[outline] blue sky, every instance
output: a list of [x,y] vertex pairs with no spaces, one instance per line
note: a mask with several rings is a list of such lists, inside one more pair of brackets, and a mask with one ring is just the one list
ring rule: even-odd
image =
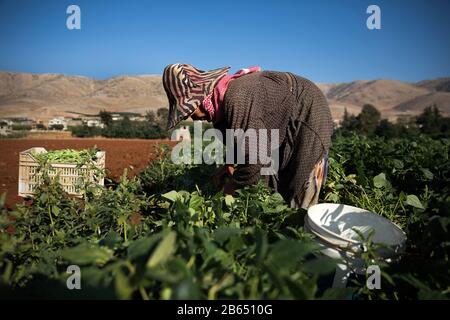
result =
[[[264,69],[290,71],[319,82],[334,82],[386,78],[413,81],[450,75],[450,0],[419,1],[408,0],[334,0],[298,1],[278,0],[166,1],[60,0],[0,0],[0,70],[7,71],[83,75],[101,79],[124,74],[161,74],[165,65],[177,62],[190,63],[202,69],[210,69],[229,65],[234,70],[258,64]],[[67,30],[66,25],[66,9],[71,3],[81,7],[81,30]],[[381,9],[381,30],[369,30],[366,26],[366,8],[371,4],[377,4]]]

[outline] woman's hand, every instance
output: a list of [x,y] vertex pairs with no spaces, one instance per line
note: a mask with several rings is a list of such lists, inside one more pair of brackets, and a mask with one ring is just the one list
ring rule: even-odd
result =
[[234,173],[235,169],[233,165],[225,165],[226,169],[226,171],[229,177],[232,177]]

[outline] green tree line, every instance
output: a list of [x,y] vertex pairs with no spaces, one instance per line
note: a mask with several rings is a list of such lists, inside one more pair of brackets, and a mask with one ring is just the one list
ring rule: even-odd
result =
[[417,116],[407,116],[399,117],[395,123],[392,122],[387,119],[381,119],[381,114],[372,104],[365,104],[358,115],[349,114],[345,108],[345,110],[340,127],[335,130],[336,134],[340,134],[346,136],[356,133],[368,136],[378,136],[388,138],[403,138],[425,134],[435,138],[450,138],[450,117],[444,117],[438,108],[434,105],[425,108],[423,112]]
[[160,108],[156,112],[148,110],[145,116],[146,120],[144,121],[133,121],[127,116],[120,120],[114,121],[110,112],[103,110],[98,114],[103,125],[103,128],[92,126],[91,128],[85,124],[81,126],[70,127],[72,135],[79,137],[85,137],[102,136],[110,138],[129,138],[152,139],[168,138],[169,134],[166,129],[166,125],[168,114],[168,109],[164,108]]

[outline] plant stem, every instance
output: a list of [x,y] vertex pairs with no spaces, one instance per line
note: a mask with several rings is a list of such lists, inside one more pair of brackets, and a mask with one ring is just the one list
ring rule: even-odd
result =
[[51,208],[49,205],[48,210],[48,214],[50,219],[52,232],[52,235],[55,236],[54,229],[54,223],[51,212]]
[[33,237],[33,234],[32,234],[30,226],[28,226],[28,230],[30,235],[31,242],[32,244],[33,250],[36,250]]
[[141,295],[142,299],[147,301],[150,300],[148,295],[147,292],[146,292],[144,287],[140,286],[139,289],[139,291]]
[[246,196],[246,200],[245,213],[244,211],[245,215],[245,221],[247,221],[247,215],[248,207],[249,195]]

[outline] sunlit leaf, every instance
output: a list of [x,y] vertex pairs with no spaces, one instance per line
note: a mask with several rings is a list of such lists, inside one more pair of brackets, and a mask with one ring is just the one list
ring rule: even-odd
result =
[[155,250],[152,254],[147,262],[147,267],[151,268],[156,266],[164,262],[172,256],[176,249],[176,233],[172,231],[169,231],[157,246]]
[[407,204],[416,208],[423,209],[425,209],[420,201],[417,196],[413,195],[408,195],[406,199],[406,204]]

